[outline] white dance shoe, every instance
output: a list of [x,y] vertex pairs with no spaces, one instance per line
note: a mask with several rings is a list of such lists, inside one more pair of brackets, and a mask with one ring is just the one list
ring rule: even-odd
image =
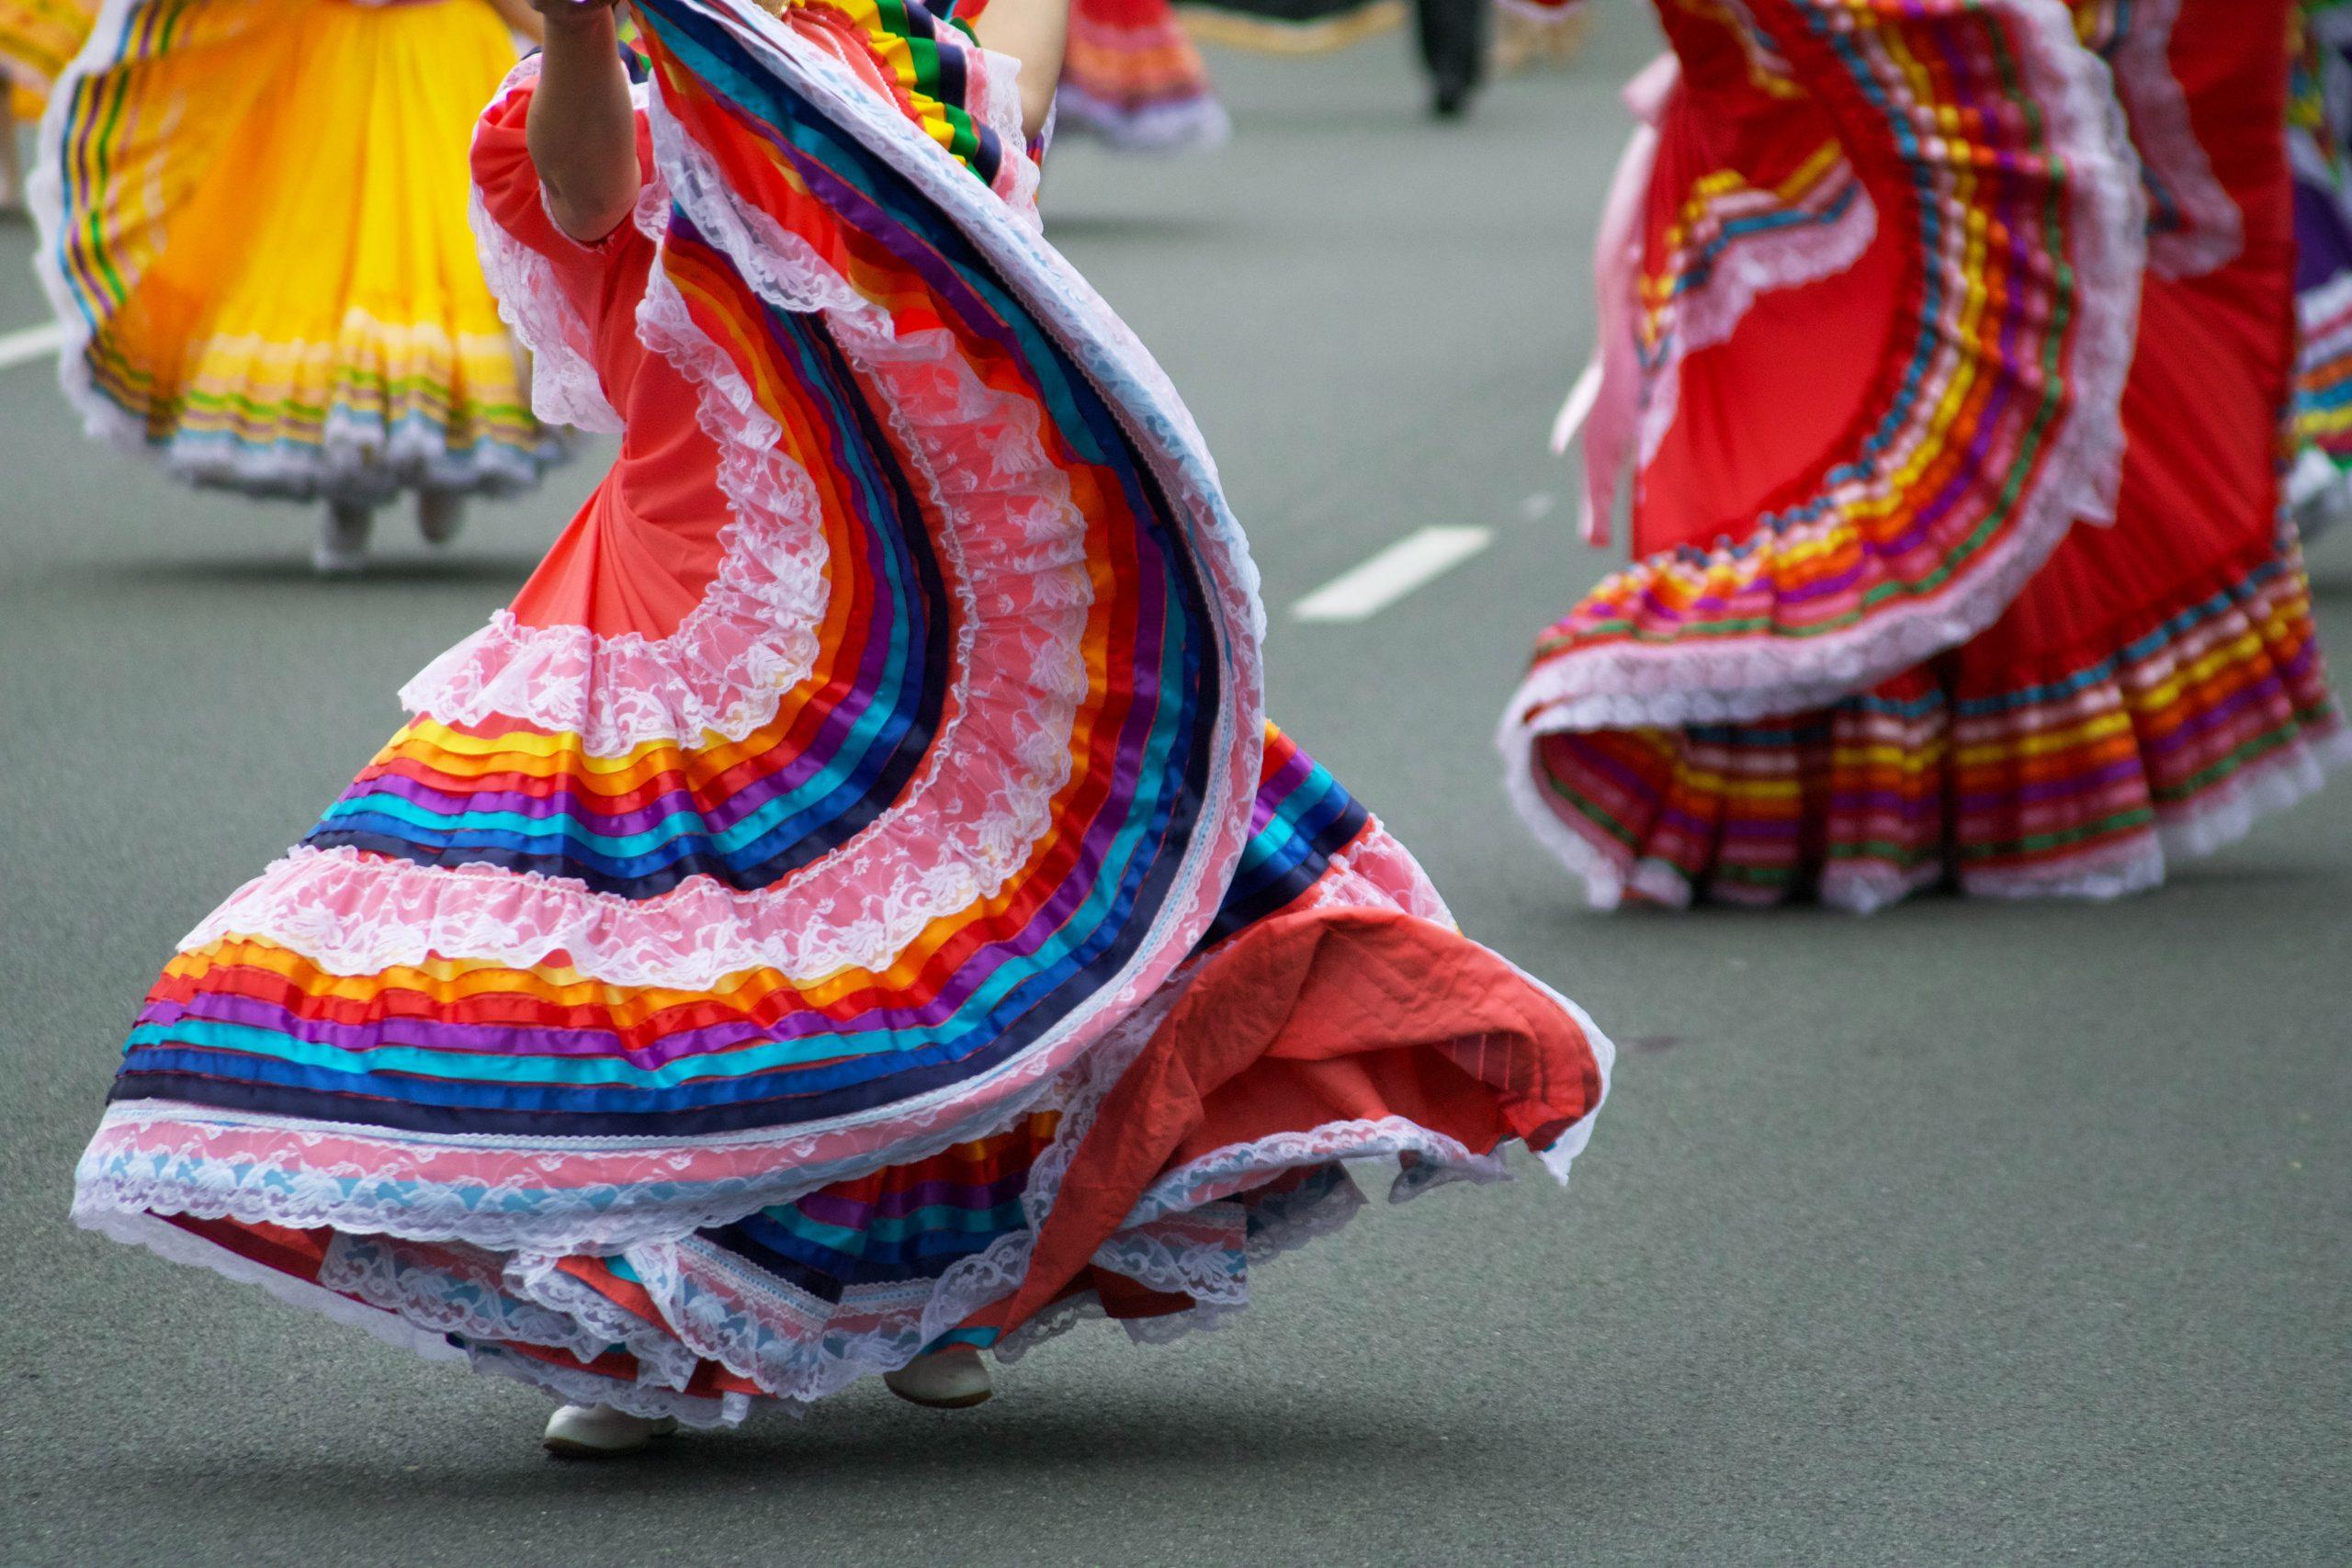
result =
[[673,1417],[648,1417],[633,1416],[606,1405],[565,1404],[553,1414],[546,1427],[542,1445],[550,1453],[568,1460],[614,1457],[641,1451],[654,1438],[671,1436],[679,1425]]
[[962,1409],[977,1405],[992,1397],[991,1375],[977,1350],[968,1347],[956,1347],[917,1357],[902,1368],[884,1373],[884,1384],[898,1397],[917,1404],[938,1409]]

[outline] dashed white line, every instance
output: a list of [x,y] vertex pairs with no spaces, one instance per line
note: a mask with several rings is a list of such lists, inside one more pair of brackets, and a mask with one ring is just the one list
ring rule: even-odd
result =
[[64,333],[62,325],[51,324],[0,334],[0,369],[57,354],[64,344]]
[[1320,623],[1353,623],[1368,619],[1487,548],[1492,543],[1493,530],[1482,526],[1430,525],[1405,537],[1297,602],[1292,614],[1298,620]]
[[1596,363],[1587,367],[1573,385],[1556,415],[1550,434],[1550,447],[1554,454],[1564,456],[1597,404],[1602,378],[1600,366]]

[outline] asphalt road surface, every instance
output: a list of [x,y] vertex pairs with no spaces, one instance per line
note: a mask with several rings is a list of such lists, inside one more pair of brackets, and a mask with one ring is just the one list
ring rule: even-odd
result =
[[[1623,1045],[1614,1095],[1569,1193],[1541,1180],[1439,1192],[1261,1271],[1254,1310],[1227,1332],[1152,1349],[1093,1325],[1010,1369],[986,1409],[942,1416],[862,1385],[801,1422],[771,1418],[622,1466],[560,1466],[539,1454],[536,1394],[405,1357],[237,1286],[73,1230],[66,1194],[134,1006],[179,933],[303,829],[397,722],[396,685],[504,600],[593,479],[594,455],[433,555],[391,518],[380,568],[356,582],[311,578],[308,512],[187,492],[81,440],[42,364],[0,372],[0,1563],[527,1568],[612,1564],[2352,1563],[2352,781],[2129,904],[2024,907],[1931,898],[1867,920],[1813,911],[1595,917],[1514,824],[1498,793],[1488,732],[1531,637],[1603,568],[1571,535],[1573,470],[1542,449],[1548,416],[1589,343],[1589,227],[1623,130],[1612,89],[1650,48],[1640,19],[1620,6],[1573,70],[1502,83],[1463,127],[1430,126],[1396,36],[1323,60],[1215,60],[1238,124],[1229,149],[1192,162],[1115,161],[1074,142],[1057,153],[1046,193],[1051,231],[1162,357],[1213,442],[1267,580],[1274,712],[1419,852],[1469,929],[1580,999]],[[1365,619],[1303,622],[1297,602],[1427,526],[1477,551]],[[41,322],[23,224],[0,224],[0,334]],[[2352,660],[2352,536],[2314,550],[2324,630]]]

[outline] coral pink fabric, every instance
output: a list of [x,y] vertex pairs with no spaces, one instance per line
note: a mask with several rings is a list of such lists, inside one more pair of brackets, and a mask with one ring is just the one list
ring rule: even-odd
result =
[[[1102,1285],[1089,1261],[1157,1177],[1215,1151],[1332,1123],[1402,1117],[1484,1155],[1512,1137],[1542,1149],[1599,1105],[1604,1086],[1595,1051],[1570,1017],[1503,959],[1446,929],[1392,909],[1329,908],[1280,916],[1252,927],[1219,951],[1111,1093],[1072,1163],[1040,1233],[1022,1291],[979,1315],[982,1322],[1010,1329],[1072,1289]],[[1148,1315],[1193,1304],[1181,1298],[1105,1304],[1116,1315]]]
[[[526,626],[583,626],[602,637],[634,633],[654,639],[669,635],[695,606],[718,569],[729,507],[717,484],[718,449],[697,424],[695,393],[676,369],[639,340],[632,304],[643,294],[655,253],[655,243],[628,220],[594,245],[563,235],[547,212],[524,135],[530,94],[516,93],[483,119],[473,146],[473,174],[491,218],[544,259],[573,310],[589,324],[595,372],[626,430],[617,459],[515,599],[511,611]],[[639,169],[653,168],[650,134],[643,115],[638,120]]]
[[[1212,1151],[1351,1122],[1404,1118],[1483,1155],[1515,1136],[1543,1149],[1598,1107],[1604,1089],[1600,1052],[1560,1003],[1501,959],[1448,928],[1390,908],[1322,907],[1261,920],[1203,959],[1204,970],[1105,1103],[1047,1220],[1023,1290],[978,1320],[1009,1331],[1072,1290],[1093,1289],[1114,1315],[1148,1315],[1193,1306],[1089,1266],[1091,1257],[1159,1177]],[[716,482],[718,451],[695,423],[696,392],[669,363],[638,341],[634,307],[655,260],[655,243],[629,222],[593,245],[564,237],[547,214],[525,140],[526,90],[486,117],[475,145],[474,170],[491,219],[549,263],[566,299],[588,326],[599,384],[626,428],[619,458],[514,605],[526,625],[582,625],[600,635],[666,636],[695,607],[718,566],[729,507]],[[1419,872],[1373,858],[1366,864],[1383,900],[1413,897]],[[861,70],[871,62],[812,25],[812,33]],[[650,143],[639,117],[639,166],[652,168]],[[1254,1173],[1252,1186],[1290,1178],[1277,1168]],[[713,1388],[733,1387],[717,1367],[705,1368]]]

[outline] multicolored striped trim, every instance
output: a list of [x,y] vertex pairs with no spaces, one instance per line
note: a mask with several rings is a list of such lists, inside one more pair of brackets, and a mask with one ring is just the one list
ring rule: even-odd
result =
[[1061,77],[1057,90],[1056,120],[1059,130],[1091,135],[1120,150],[1144,152],[1199,151],[1223,143],[1229,132],[1230,120],[1216,98],[1200,51],[1177,21],[1168,0],[1078,0],[1071,12]]
[[2320,450],[2339,467],[2352,467],[2352,272],[2304,294],[2299,301],[2301,333],[2295,391],[2295,432],[2300,444]]
[[[559,1395],[708,1424],[740,1419],[755,1399],[803,1404],[942,1342],[1019,1348],[1088,1311],[1150,1321],[1157,1338],[1243,1304],[1250,1262],[1334,1225],[1361,1202],[1340,1161],[1396,1157],[1398,1199],[1453,1178],[1500,1179],[1509,1139],[1565,1179],[1605,1093],[1610,1046],[1573,1006],[1458,935],[1412,859],[1261,714],[1254,576],[1190,421],[1134,340],[976,167],[843,65],[838,22],[795,11],[780,25],[740,0],[639,0],[657,181],[638,214],[660,244],[626,257],[639,338],[695,386],[734,518],[695,643],[583,636],[538,647],[490,636],[408,692],[415,716],[313,834],[192,933],[139,1018],[113,1101],[77,1172],[78,1221]],[[482,212],[540,219],[519,80],[484,119]],[[975,51],[972,91],[1002,85]]]
[[2145,197],[2149,265],[2161,275],[2176,278],[2199,276],[2222,267],[2240,254],[2244,245],[2244,217],[2213,170],[2190,119],[2187,100],[2169,56],[2183,0],[2073,0],[2077,31],[2085,45],[2109,62],[2140,161],[2140,180]]
[[2346,733],[2320,658],[2301,559],[2290,542],[2247,575],[2157,621],[2110,655],[2063,677],[1992,694],[1955,697],[1924,667],[1825,708],[1769,722],[1544,734],[1535,744],[1535,778],[1545,811],[1573,840],[1593,901],[1607,908],[1627,897],[1680,907],[1698,897],[1765,904],[1806,895],[1864,912],[1947,878],[1970,894],[2117,894],[2161,881],[2166,851],[2199,853],[2245,831],[2255,810],[2298,795],[2346,750]]
[[[419,711],[299,849],[206,921],[164,979],[130,1042],[114,1100],[134,1122],[163,1100],[282,1122],[378,1128],[372,1164],[447,1170],[446,1138],[556,1139],[582,1186],[553,1175],[515,1223],[560,1246],[723,1218],[761,1146],[800,1150],[784,1180],[812,1190],[1001,1125],[1209,936],[1251,833],[1261,745],[1253,578],[1181,408],[1102,305],[973,175],[971,120],[888,103],[752,8],[650,0],[639,7],[660,156],[695,159],[693,179],[675,177],[645,321],[703,395],[732,475],[762,477],[731,526],[739,553],[764,505],[801,508],[792,526],[822,543],[823,586],[804,665],[770,664],[719,732],[676,714],[626,736],[545,728],[539,711],[593,712],[604,654],[571,668],[578,704],[525,703],[486,666],[465,719]],[[698,1152],[614,1209],[597,1139],[626,1167],[650,1140],[697,1141]],[[1309,842],[1334,819],[1307,766],[1258,826]],[[901,55],[928,62],[916,86],[986,91],[979,52],[943,39]],[[1272,843],[1256,855],[1268,901],[1302,861]],[[773,293],[792,257],[824,306]],[[263,1158],[234,1180],[266,1208]],[[1001,482],[1015,469],[1052,476],[1045,491]],[[764,239],[747,229],[736,199],[757,201]]]
[[1680,365],[1689,355],[1729,340],[1760,296],[1831,278],[1854,265],[1878,235],[1876,209],[1835,138],[1826,140],[1784,175],[1760,186],[1741,170],[1721,169],[1693,182],[1666,224],[1645,238],[1632,326],[1640,379],[1639,456],[1651,457],[1679,412]]
[[811,16],[842,18],[854,30],[874,59],[898,86],[900,108],[907,118],[986,182],[994,183],[1005,158],[1006,141],[976,108],[978,98],[973,69],[979,52],[967,27],[944,20],[914,0],[792,0],[793,8]]
[[1251,833],[1207,941],[1220,941],[1300,901],[1324,877],[1331,863],[1364,833],[1371,819],[1336,779],[1283,734],[1269,725]]
[[[1984,691],[1970,661],[1929,662],[1971,639],[2007,607],[2075,519],[2109,517],[2120,457],[2116,416],[2131,348],[2133,244],[2150,231],[2120,175],[2134,164],[2100,127],[2112,104],[2085,51],[2040,8],[1988,1],[1932,8],[1758,0],[1752,9],[1835,122],[1844,152],[1917,265],[1914,351],[1858,429],[1860,446],[1789,488],[1814,497],[1773,511],[1758,531],[1643,560],[1605,581],[1546,637],[1502,727],[1508,785],[1521,815],[1605,907],[1623,900],[1771,902],[1798,894],[1867,910],[1947,878],[1969,892],[2116,894],[2160,878],[2165,852],[2207,848],[2313,784],[2346,746],[2310,624],[2307,588],[2291,536],[2266,558],[2222,563],[2198,600],[2163,607],[2111,654],[2054,681]],[[2162,66],[2175,6],[2079,7],[2075,17],[2124,70]],[[2180,222],[2154,225],[2180,244],[2237,232],[2193,212],[2197,158],[2156,159]],[[2133,128],[2161,141],[2170,99],[2142,85],[2129,99]],[[1959,234],[1998,232],[2010,249],[1958,243]],[[1955,124],[1979,141],[1964,153],[1948,139]]]
[[[2338,470],[2352,469],[2352,208],[2347,208],[2348,172],[2342,118],[2352,111],[2352,6],[2340,0],[2303,0],[2295,7],[2288,109],[2288,147],[2295,181],[2300,341],[2296,379],[2295,432],[2299,446],[2316,451]],[[2295,472],[2296,485],[2305,503],[2298,511],[2331,522],[2346,509],[2343,481],[2330,479],[2326,467],[2307,465]]]
[[[1940,6],[1752,0],[1752,13],[1809,82],[1879,214],[1911,258],[1895,353],[1845,442],[1789,481],[1790,501],[1759,519],[1724,518],[1722,545],[1649,558],[1607,579],[1538,642],[1534,670],[1509,712],[1506,731],[1737,720],[1817,705],[1883,679],[1987,625],[2078,516],[2109,513],[2121,447],[2111,412],[2129,363],[2141,258],[2128,148],[2115,139],[2103,72],[2048,8],[1999,0]],[[1988,231],[2013,238],[2006,251],[1977,243]]]
[[[1182,915],[1227,850],[1226,769],[1256,757],[1232,737],[1235,628],[1219,621],[1188,514],[1090,379],[1002,285],[985,252],[763,69],[746,40],[698,7],[642,7],[661,117],[890,324],[870,328],[764,299],[722,246],[749,243],[716,205],[674,209],[662,244],[660,276],[720,367],[681,359],[705,383],[745,385],[784,439],[823,536],[829,594],[815,661],[752,734],[667,736],[611,754],[515,719],[455,727],[421,714],[368,769],[280,875],[298,882],[322,860],[364,883],[431,888],[438,920],[487,902],[559,897],[603,912],[605,940],[534,954],[513,930],[375,971],[379,998],[361,1004],[239,940],[188,953],[130,1044],[117,1099],[191,1099],[254,1112],[437,1133],[691,1137],[843,1124],[1068,1049],[1077,1021],[1106,1017],[1107,998],[1180,960],[1215,912]],[[806,954],[792,932],[855,931],[879,862],[933,863],[943,829],[921,808],[926,789],[952,791],[979,830],[991,819],[961,788],[984,778],[1012,790],[1035,761],[1028,726],[1065,737],[1041,799],[1019,803],[947,887],[892,919],[865,964]],[[703,990],[623,983],[604,951],[653,939],[687,899],[725,901],[732,891],[762,961]],[[1024,427],[1057,433],[1036,451],[1080,508],[1051,518],[988,510],[1015,499],[981,485],[922,494],[910,478],[989,463]],[[972,579],[977,563],[1024,538],[1029,555],[1071,553],[1071,564]],[[991,399],[936,398],[959,375]],[[984,411],[977,423],[943,418],[961,405]]]

